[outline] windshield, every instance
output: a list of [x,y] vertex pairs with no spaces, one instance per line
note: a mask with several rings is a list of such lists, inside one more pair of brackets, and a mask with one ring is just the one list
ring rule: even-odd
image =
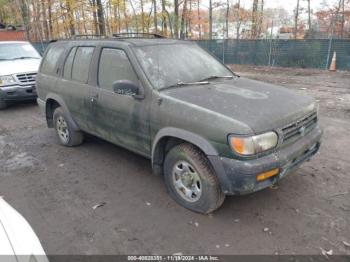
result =
[[139,47],[135,49],[138,59],[144,71],[155,88],[160,89],[176,85],[180,83],[191,83],[196,82],[215,76],[233,76],[232,72],[197,45],[193,44],[173,44],[165,45],[161,45],[147,46]]
[[0,60],[12,60],[17,59],[36,58],[40,58],[40,56],[33,46],[28,43],[10,43],[6,44],[0,44]]

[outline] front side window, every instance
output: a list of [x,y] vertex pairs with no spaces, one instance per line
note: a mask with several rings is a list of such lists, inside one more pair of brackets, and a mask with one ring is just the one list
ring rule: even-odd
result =
[[67,58],[64,66],[64,70],[63,77],[66,79],[71,79],[72,69],[74,57],[77,49],[75,46],[74,48],[72,48]]
[[72,80],[79,81],[77,82],[87,83],[88,81],[89,68],[90,66],[92,55],[93,55],[94,47],[78,47],[75,56],[73,64],[72,73]]
[[155,88],[159,89],[177,84],[181,82],[196,82],[214,76],[233,76],[232,72],[214,58],[208,53],[198,46],[194,44],[162,44],[158,45],[146,46],[135,48],[137,57],[143,69]]
[[64,48],[62,47],[58,47],[52,46],[48,51],[45,57],[41,67],[41,70],[43,73],[52,75],[56,74],[56,70],[58,61],[60,57],[63,53],[64,52]]
[[117,49],[107,48],[103,48],[100,59],[98,77],[99,85],[101,88],[113,91],[113,82],[120,80],[130,80],[137,84],[138,79],[126,54],[123,50]]

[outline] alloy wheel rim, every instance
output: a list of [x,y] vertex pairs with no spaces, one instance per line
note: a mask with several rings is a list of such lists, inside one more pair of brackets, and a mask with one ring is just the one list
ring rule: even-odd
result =
[[178,194],[185,200],[192,203],[197,201],[200,199],[202,192],[202,184],[199,176],[197,172],[191,164],[186,161],[178,161],[173,168],[172,177],[172,181],[175,188]]

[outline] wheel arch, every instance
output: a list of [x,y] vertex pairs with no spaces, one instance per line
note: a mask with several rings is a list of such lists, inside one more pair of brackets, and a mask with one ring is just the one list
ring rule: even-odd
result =
[[199,135],[186,130],[171,127],[167,127],[160,130],[156,135],[153,141],[152,152],[152,168],[154,173],[158,175],[162,175],[163,171],[162,167],[165,155],[172,147],[178,144],[185,142],[192,144],[197,147],[206,155],[213,155],[217,156],[218,154],[217,150],[203,137]]
[[71,116],[70,112],[69,112],[68,108],[62,98],[55,94],[48,94],[45,100],[45,114],[48,127],[52,128],[54,127],[53,118],[54,111],[57,107],[61,107],[67,120],[74,130],[80,130],[78,126]]

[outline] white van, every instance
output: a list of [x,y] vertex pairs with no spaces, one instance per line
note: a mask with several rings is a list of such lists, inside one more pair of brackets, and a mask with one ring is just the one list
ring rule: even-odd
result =
[[0,44],[0,109],[4,109],[11,103],[18,101],[31,100],[35,101],[37,96],[35,86],[35,79],[41,60],[41,56],[29,42],[21,41],[2,41]]

